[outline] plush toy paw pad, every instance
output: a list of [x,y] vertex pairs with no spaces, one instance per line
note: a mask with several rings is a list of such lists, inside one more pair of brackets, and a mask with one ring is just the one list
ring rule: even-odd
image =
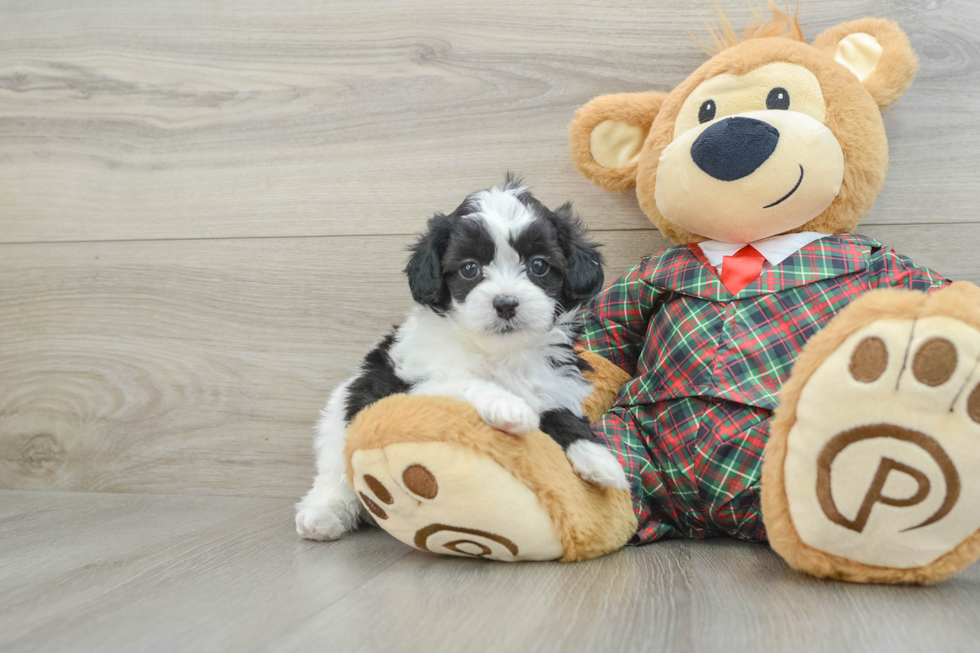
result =
[[853,334],[821,364],[802,390],[796,409],[796,421],[789,433],[784,471],[786,496],[794,526],[803,542],[817,549],[868,565],[907,569],[928,565],[953,549],[980,529],[980,332],[951,317],[935,316],[920,319],[878,321]]
[[442,442],[392,444],[379,449],[357,450],[352,454],[353,485],[363,505],[376,519],[379,526],[403,542],[420,550],[450,555],[508,561],[556,559],[562,556],[563,548],[553,522],[532,491],[494,461],[467,448]]

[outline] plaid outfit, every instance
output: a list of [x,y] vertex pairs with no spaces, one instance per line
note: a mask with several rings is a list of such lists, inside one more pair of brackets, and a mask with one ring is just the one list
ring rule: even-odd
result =
[[703,538],[724,534],[751,541],[767,540],[760,510],[761,467],[771,414],[777,405],[779,391],[808,339],[849,303],[869,290],[893,286],[931,292],[949,284],[948,280],[867,237],[840,233],[810,243],[733,296],[725,287],[697,245],[673,247],[644,260],[597,295],[587,313],[581,344],[627,371],[633,378],[621,389],[614,408],[592,426],[618,456],[630,479],[639,526],[634,545],[669,537]]

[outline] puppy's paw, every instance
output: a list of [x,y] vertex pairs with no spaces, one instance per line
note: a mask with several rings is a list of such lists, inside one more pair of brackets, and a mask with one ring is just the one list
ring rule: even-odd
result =
[[629,489],[629,485],[622,467],[614,454],[601,444],[586,440],[578,440],[568,447],[566,455],[571,464],[574,471],[583,479],[598,486],[619,489]]
[[478,411],[483,420],[493,427],[514,435],[525,435],[539,428],[539,416],[526,402],[518,397],[510,395],[500,395],[489,398],[478,406]]
[[321,541],[335,540],[341,537],[345,531],[342,521],[329,507],[321,505],[313,505],[298,508],[295,519],[297,533],[303,538],[312,540]]

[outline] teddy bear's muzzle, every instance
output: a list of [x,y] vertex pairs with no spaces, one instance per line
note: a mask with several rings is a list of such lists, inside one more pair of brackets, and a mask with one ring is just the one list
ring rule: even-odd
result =
[[666,220],[690,232],[715,240],[733,243],[751,242],[799,228],[825,211],[839,194],[843,178],[844,164],[842,149],[833,133],[819,120],[801,112],[781,110],[766,110],[741,113],[707,122],[680,135],[661,152],[656,174],[655,199],[657,208]]

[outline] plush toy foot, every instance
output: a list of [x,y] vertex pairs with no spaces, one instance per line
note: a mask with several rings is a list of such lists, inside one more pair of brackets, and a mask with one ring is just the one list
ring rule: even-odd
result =
[[980,557],[980,289],[959,283],[931,296],[896,290],[875,291],[853,303],[809,343],[784,388],[766,452],[763,476],[763,511],[771,546],[794,567],[818,576],[858,582],[929,583],[951,576]]
[[628,490],[601,488],[577,477],[561,448],[548,436],[538,430],[520,438],[490,428],[468,403],[439,397],[393,395],[363,410],[348,429],[346,450],[348,478],[379,526],[401,541],[423,551],[506,561],[559,559],[570,562],[602,555],[621,548],[635,532],[636,523]]

